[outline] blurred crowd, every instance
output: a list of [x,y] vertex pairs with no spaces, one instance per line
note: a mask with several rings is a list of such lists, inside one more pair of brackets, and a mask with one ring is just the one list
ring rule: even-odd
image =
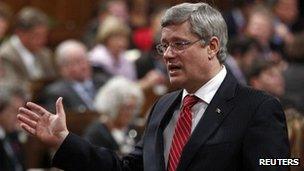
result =
[[[160,19],[167,6],[159,4],[147,12],[145,25],[135,24],[143,22],[141,17],[130,23],[130,14],[136,15],[136,9],[131,10],[125,0],[110,0],[100,5],[98,12],[92,20],[88,22],[87,28],[82,37],[64,40],[58,44],[56,48],[47,47],[50,28],[49,17],[40,9],[30,6],[24,7],[20,11],[12,12],[7,4],[0,2],[0,170],[23,170],[34,167],[45,168],[49,167],[48,161],[53,153],[53,149],[47,149],[20,130],[17,125],[16,118],[18,107],[23,106],[26,101],[34,101],[55,113],[55,102],[59,97],[63,97],[69,128],[75,128],[76,133],[82,136],[95,145],[109,148],[122,155],[131,151],[133,146],[140,137],[142,133],[149,109],[157,98],[167,92],[176,89],[168,83],[166,67],[161,56],[157,54],[155,47],[160,41]],[[240,84],[246,85],[266,92],[278,98],[285,111],[288,127],[292,156],[304,160],[304,47],[304,18],[300,14],[300,0],[234,0],[232,8],[222,11],[228,27],[229,40],[227,49],[230,54],[225,63],[226,67],[236,77]],[[7,33],[9,27],[13,28],[11,34]],[[37,152],[34,158],[33,151]],[[292,168],[298,170],[302,168]]]

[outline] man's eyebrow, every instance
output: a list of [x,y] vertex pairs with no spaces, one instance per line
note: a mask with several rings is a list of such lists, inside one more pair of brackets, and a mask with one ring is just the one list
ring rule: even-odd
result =
[[166,39],[161,39],[161,41],[159,42],[164,43],[170,42],[183,41],[187,41],[187,39],[186,38],[178,37],[174,37],[169,39],[171,40],[169,41]]

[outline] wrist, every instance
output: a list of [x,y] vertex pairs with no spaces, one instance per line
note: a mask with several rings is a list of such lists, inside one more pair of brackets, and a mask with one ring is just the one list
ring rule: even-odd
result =
[[65,140],[69,133],[69,131],[67,130],[65,131],[63,131],[58,134],[58,139],[56,143],[54,145],[55,150],[57,151],[62,144],[64,140]]

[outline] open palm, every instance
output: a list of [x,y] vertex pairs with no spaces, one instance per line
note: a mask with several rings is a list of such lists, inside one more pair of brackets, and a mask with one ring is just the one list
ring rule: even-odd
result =
[[55,148],[59,148],[59,147],[65,138],[69,133],[66,126],[66,118],[62,102],[62,98],[58,98],[56,102],[56,114],[51,113],[42,107],[34,103],[30,102],[26,104],[27,109],[23,107],[19,108],[18,120],[20,121],[20,126],[25,130],[38,138],[43,142],[48,145]]

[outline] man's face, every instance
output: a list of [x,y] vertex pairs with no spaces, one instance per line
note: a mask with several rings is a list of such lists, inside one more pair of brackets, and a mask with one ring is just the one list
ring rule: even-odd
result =
[[277,67],[274,66],[262,72],[258,79],[259,88],[275,96],[280,97],[284,94],[285,86],[284,79],[281,72]]
[[48,32],[49,31],[47,26],[41,25],[39,26],[37,26],[27,31],[21,31],[19,35],[25,47],[29,49],[30,51],[34,52],[40,50],[45,46],[47,42]]
[[241,60],[241,66],[242,70],[246,73],[248,73],[250,69],[251,68],[254,61],[260,55],[258,49],[254,47],[253,47],[244,54],[243,55],[240,60]]
[[17,119],[18,108],[21,106],[23,106],[25,102],[22,98],[18,97],[12,97],[10,104],[4,109],[0,115],[0,124],[5,130],[5,131],[9,133],[14,131],[18,128]]
[[[163,56],[165,64],[166,64],[171,84],[175,87],[181,88],[185,88],[189,92],[194,92],[211,78],[210,74],[212,65],[208,59],[207,48],[210,45],[204,45],[200,42],[198,42],[193,44],[182,50],[176,50],[170,46],[168,47]],[[162,44],[169,44],[179,42],[193,42],[201,39],[190,31],[190,25],[187,21],[179,25],[172,25],[162,28],[161,41]]]
[[86,53],[83,50],[79,49],[75,49],[74,51],[70,52],[68,59],[67,64],[63,66],[63,70],[67,73],[63,75],[65,75],[70,79],[75,81],[79,81],[81,82],[91,78],[91,67],[87,59]]
[[297,18],[299,14],[298,5],[298,0],[279,0],[277,3],[276,7],[275,5],[275,11],[278,16],[284,23],[288,24],[292,24]]
[[5,35],[7,31],[9,25],[7,20],[4,18],[0,17],[0,39],[4,38]]
[[115,16],[121,19],[125,22],[127,22],[129,17],[128,10],[126,5],[125,2],[121,1],[117,1],[119,2],[115,2],[111,4],[110,5],[108,10],[110,14]]
[[254,37],[263,45],[268,45],[268,43],[273,33],[273,27],[272,22],[269,17],[259,13],[254,13],[256,14],[252,14],[252,15],[249,19],[247,27],[247,32],[249,35],[250,36]]

